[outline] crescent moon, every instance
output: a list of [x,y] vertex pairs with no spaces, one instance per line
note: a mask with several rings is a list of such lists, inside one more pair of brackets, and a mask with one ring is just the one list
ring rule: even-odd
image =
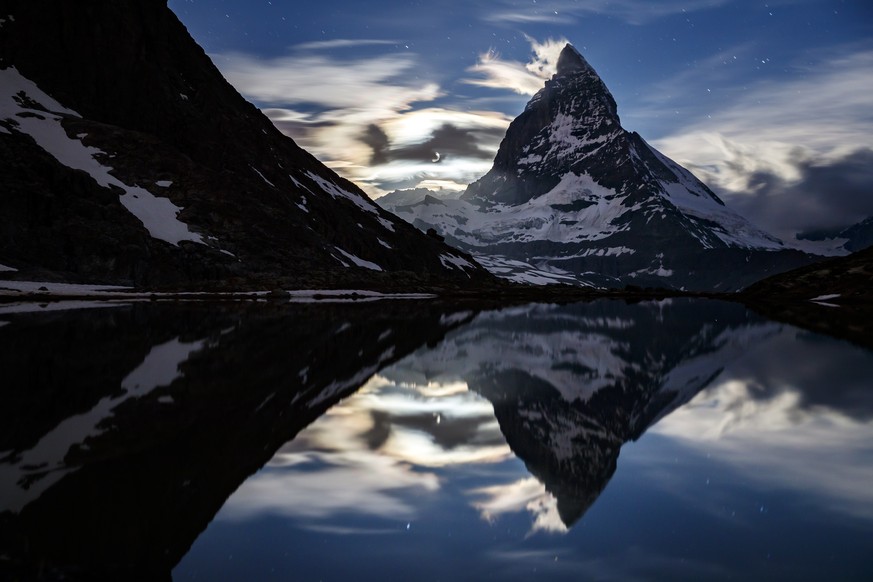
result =
[[441,157],[440,153],[438,152],[434,152],[435,156],[434,160],[433,158],[431,162],[436,163],[440,161]]

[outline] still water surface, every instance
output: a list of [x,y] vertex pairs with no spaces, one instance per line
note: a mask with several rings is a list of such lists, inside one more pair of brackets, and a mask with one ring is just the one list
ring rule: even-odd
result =
[[738,305],[698,300],[633,303],[610,301],[564,305],[535,304],[493,311],[426,303],[289,306],[132,305],[47,313],[0,313],[0,357],[11,381],[4,386],[0,434],[0,566],[17,575],[52,572],[82,578],[98,574],[183,580],[646,580],[870,580],[873,574],[873,352],[763,318]]

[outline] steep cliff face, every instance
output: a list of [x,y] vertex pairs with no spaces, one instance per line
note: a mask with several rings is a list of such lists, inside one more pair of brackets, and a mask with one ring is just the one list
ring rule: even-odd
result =
[[0,170],[0,262],[8,268],[49,277],[144,285],[215,283],[225,281],[252,286],[276,283],[303,286],[336,285],[406,286],[463,283],[490,278],[470,257],[424,235],[371,202],[359,188],[338,176],[280,132],[230,86],[162,0],[66,2],[3,0],[0,4],[5,23],[0,28],[0,154],[5,162]]
[[615,100],[598,74],[570,44],[560,54],[556,73],[510,125],[489,172],[469,187],[460,200],[426,200],[385,206],[421,228],[435,227],[451,243],[484,255],[501,255],[597,285],[614,286],[629,284],[705,290],[734,290],[775,271],[788,269],[813,259],[796,250],[786,250],[782,242],[757,228],[729,209],[703,182],[646,143],[638,134],[622,129]]

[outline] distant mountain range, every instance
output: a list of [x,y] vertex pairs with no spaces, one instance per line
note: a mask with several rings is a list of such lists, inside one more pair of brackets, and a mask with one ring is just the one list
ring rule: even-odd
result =
[[492,279],[464,253],[420,232],[377,206],[356,186],[333,172],[281,133],[226,81],[163,0],[99,0],[85,3],[38,0],[11,0],[2,2],[3,25],[0,29],[0,248],[0,268],[5,276],[126,284],[139,286],[227,284],[236,287],[272,287],[464,285]]
[[629,284],[695,290],[733,291],[767,275],[810,262],[816,258],[790,248],[731,211],[710,189],[682,167],[621,126],[614,99],[598,74],[569,43],[560,54],[556,73],[511,124],[487,175],[469,186],[459,199],[441,199],[431,196],[415,199],[409,191],[381,198],[379,203],[422,229],[433,228],[459,249],[521,261],[554,275],[557,280],[571,278],[577,282],[613,287]]
[[810,231],[798,234],[797,238],[801,240],[818,241],[831,241],[835,243],[837,247],[849,252],[857,252],[873,246],[873,216],[868,218],[853,225],[847,227]]

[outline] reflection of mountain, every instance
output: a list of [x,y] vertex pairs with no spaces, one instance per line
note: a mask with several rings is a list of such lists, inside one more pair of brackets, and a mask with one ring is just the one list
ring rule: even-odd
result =
[[719,375],[726,363],[741,355],[749,345],[779,328],[753,316],[741,306],[727,303],[675,300],[631,305],[611,301],[567,306],[536,306],[479,315],[475,322],[455,333],[437,349],[406,360],[385,373],[407,377],[441,378],[450,370],[465,380],[471,389],[491,400],[501,429],[513,451],[556,498],[561,519],[568,526],[577,521],[600,494],[615,471],[620,448],[626,441],[638,439],[647,428],[686,402]]
[[3,316],[10,322],[0,328],[0,363],[4,371],[0,411],[0,541],[5,557],[0,569],[11,569],[11,578],[60,577],[90,579],[106,576],[115,579],[168,579],[172,568],[238,485],[270,459],[275,450],[344,396],[353,392],[373,373],[427,342],[436,342],[463,318],[446,318],[438,306],[425,303],[386,302],[377,305],[247,306],[238,307],[142,305],[76,312]]

